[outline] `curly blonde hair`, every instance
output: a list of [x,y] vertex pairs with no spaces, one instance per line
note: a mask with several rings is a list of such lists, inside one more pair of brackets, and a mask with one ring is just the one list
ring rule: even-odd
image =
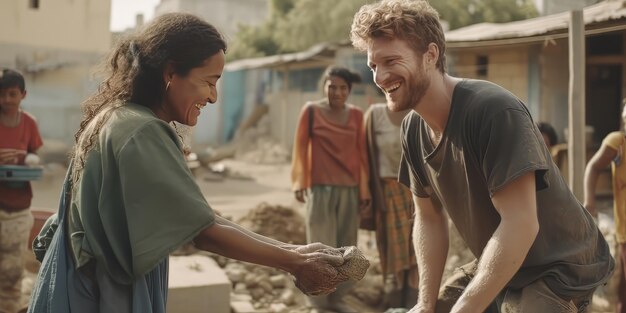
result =
[[370,40],[374,38],[397,38],[405,41],[418,52],[425,53],[430,42],[436,44],[439,49],[439,57],[436,65],[441,73],[445,73],[445,41],[444,32],[440,23],[438,12],[425,0],[382,0],[382,1],[362,6],[360,10],[356,13],[352,23],[350,36],[354,47],[359,50],[366,51]]

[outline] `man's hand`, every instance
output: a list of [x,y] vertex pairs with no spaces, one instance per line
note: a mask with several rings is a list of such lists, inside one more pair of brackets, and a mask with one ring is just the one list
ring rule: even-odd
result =
[[406,313],[434,313],[434,311],[432,310],[428,310],[424,308],[419,303],[417,304]]
[[[360,212],[364,212],[368,210],[371,206],[371,199],[367,198],[368,199],[361,199],[359,202],[359,206]],[[370,212],[371,214],[371,211]]]
[[302,203],[306,202],[305,201],[305,197],[307,196],[307,190],[305,189],[295,190],[295,196],[296,200]]
[[308,295],[325,295],[334,292],[338,284],[347,281],[349,277],[341,273],[336,268],[344,263],[344,258],[340,255],[336,255],[314,252],[305,254],[306,260],[293,274],[295,278],[295,284],[302,292]]

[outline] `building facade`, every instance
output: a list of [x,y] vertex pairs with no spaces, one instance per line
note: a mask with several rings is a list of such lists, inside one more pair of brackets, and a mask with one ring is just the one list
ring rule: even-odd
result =
[[73,140],[73,135],[77,129],[82,115],[80,108],[81,101],[97,88],[97,82],[91,78],[92,68],[111,47],[111,38],[109,24],[111,7],[110,1],[94,0],[71,1],[67,0],[5,0],[0,2],[0,67],[16,69],[24,75],[26,80],[27,96],[22,104],[25,109],[36,116],[43,139],[55,139],[70,144]]
[[267,0],[161,0],[155,10],[155,15],[158,15],[170,12],[185,12],[192,13],[201,17],[213,25],[224,34],[227,40],[232,39],[237,31],[239,24],[257,25],[264,21],[268,16],[269,12],[269,5]]

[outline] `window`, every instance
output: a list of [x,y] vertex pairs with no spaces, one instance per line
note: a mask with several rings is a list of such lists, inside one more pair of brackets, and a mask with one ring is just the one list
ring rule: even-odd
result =
[[616,33],[588,37],[586,42],[587,54],[590,56],[613,55],[623,55],[623,40],[622,33],[620,32]]
[[34,9],[39,9],[40,3],[40,1],[38,0],[29,0],[29,8]]
[[288,75],[289,83],[289,90],[299,90],[305,92],[314,92],[319,90],[318,84],[321,77],[325,69],[325,68],[320,67],[318,68],[312,68],[295,70],[291,70]]
[[482,56],[477,56],[476,63],[476,72],[477,76],[482,77],[487,77],[488,73],[488,56],[480,55]]

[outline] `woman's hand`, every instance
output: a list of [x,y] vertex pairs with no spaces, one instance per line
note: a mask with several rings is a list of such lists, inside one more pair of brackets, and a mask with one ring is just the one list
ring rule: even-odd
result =
[[305,197],[307,196],[307,190],[305,189],[295,190],[295,196],[296,200],[302,203],[306,202],[305,201]]
[[316,252],[320,250],[330,250],[334,249],[334,248],[316,241],[315,243],[309,243],[311,244],[297,246],[294,250],[295,251],[301,254],[306,254]]
[[371,200],[370,198],[366,198],[364,199],[360,199],[359,204],[360,212],[365,212],[370,209],[371,204]]
[[316,252],[304,254],[306,260],[292,273],[295,278],[295,284],[302,292],[308,295],[325,295],[334,292],[338,284],[348,280],[347,276],[337,271],[336,267],[341,266],[344,262],[342,255],[334,255]]

